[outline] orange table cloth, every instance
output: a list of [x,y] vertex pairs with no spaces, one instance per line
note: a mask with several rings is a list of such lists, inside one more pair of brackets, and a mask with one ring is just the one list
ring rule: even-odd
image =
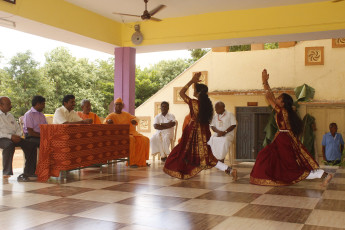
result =
[[48,180],[51,176],[58,177],[61,170],[69,170],[92,165],[92,164],[105,163],[109,160],[113,160],[122,158],[129,157],[129,125],[90,124],[70,124],[47,124],[45,125],[40,125],[40,141],[39,158],[36,170],[38,181],[44,182]]

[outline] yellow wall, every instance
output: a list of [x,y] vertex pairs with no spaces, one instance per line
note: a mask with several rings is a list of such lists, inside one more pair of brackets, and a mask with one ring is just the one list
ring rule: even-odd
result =
[[122,46],[121,33],[122,24],[112,20],[64,1],[60,0],[17,0],[15,5],[0,0],[0,11],[2,11],[41,23],[79,34],[88,37],[118,46]]
[[[144,40],[142,45],[151,45],[175,43],[226,39],[289,34],[324,31],[333,30],[341,30],[345,28],[345,2],[340,2],[336,4],[326,1],[325,2],[266,8],[220,12],[176,18],[168,18],[159,23],[147,21],[141,23],[141,30],[144,36]],[[124,46],[132,46],[130,39],[133,32],[133,27],[135,23],[128,23],[123,32],[123,42]]]

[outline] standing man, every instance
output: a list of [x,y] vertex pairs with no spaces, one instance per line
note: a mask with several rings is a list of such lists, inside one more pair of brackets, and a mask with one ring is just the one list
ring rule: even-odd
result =
[[164,100],[161,104],[161,113],[157,115],[154,119],[154,123],[153,125],[154,127],[157,131],[152,137],[150,140],[150,143],[152,155],[160,154],[161,158],[161,161],[165,162],[165,161],[170,153],[170,147],[174,137],[174,127],[176,123],[175,121],[175,117],[172,113],[168,113],[169,109],[169,103],[165,101]]
[[3,178],[7,178],[13,175],[13,170],[12,166],[13,156],[15,151],[15,147],[21,147],[24,153],[25,157],[25,163],[24,172],[17,179],[18,181],[23,182],[30,181],[29,177],[34,176],[36,167],[37,157],[37,145],[22,138],[21,137],[21,132],[20,127],[13,115],[8,112],[12,109],[11,101],[8,97],[0,96],[0,148],[4,149],[2,150],[3,168]]
[[231,113],[225,110],[225,104],[220,101],[215,104],[216,113],[214,116],[210,125],[212,130],[215,132],[211,137],[207,144],[211,146],[213,155],[220,161],[224,163],[225,156],[228,152],[234,138],[234,130],[237,123],[234,115]]
[[34,96],[32,100],[32,106],[30,110],[25,113],[23,120],[24,126],[23,124],[23,129],[25,137],[28,141],[36,143],[38,147],[40,144],[40,125],[43,124],[47,124],[46,118],[42,112],[44,110],[45,106],[45,98],[41,96]]
[[90,124],[94,121],[91,119],[86,119],[84,120],[81,118],[79,116],[74,110],[75,104],[75,96],[73,95],[66,95],[63,99],[62,103],[63,105],[55,111],[53,119],[53,124]]
[[115,103],[115,112],[108,115],[104,121],[108,124],[128,124],[130,128],[129,127],[130,147],[130,159],[129,166],[133,168],[147,166],[151,166],[145,161],[149,159],[149,154],[150,142],[149,138],[143,135],[136,131],[135,125],[137,125],[136,117],[126,112],[122,111],[123,107],[123,102],[121,98],[117,98],[114,103]]
[[341,158],[344,147],[344,142],[341,134],[337,132],[337,124],[332,122],[329,126],[329,128],[330,132],[325,134],[323,137],[322,143],[322,147],[323,159],[327,161],[328,163],[333,165],[338,164],[341,162]]

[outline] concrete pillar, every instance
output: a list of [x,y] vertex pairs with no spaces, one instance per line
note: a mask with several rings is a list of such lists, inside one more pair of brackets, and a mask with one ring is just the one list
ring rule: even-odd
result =
[[264,50],[264,44],[263,43],[261,44],[251,44],[251,51],[256,50]]
[[224,47],[216,47],[212,48],[212,52],[229,52],[230,50],[230,46],[226,46]]
[[114,100],[119,97],[121,97],[124,103],[124,107],[123,110],[130,113],[134,115],[135,113],[135,63],[136,49],[131,47],[123,47],[119,48],[115,48],[115,64],[114,87]]
[[279,48],[287,48],[295,46],[297,42],[293,41],[295,42],[279,42],[278,44]]

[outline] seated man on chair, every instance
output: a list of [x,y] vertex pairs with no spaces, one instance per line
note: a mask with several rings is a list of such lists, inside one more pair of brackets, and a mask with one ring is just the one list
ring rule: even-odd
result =
[[157,115],[154,119],[154,123],[153,125],[154,127],[157,131],[152,137],[150,140],[151,151],[153,156],[154,155],[159,154],[163,163],[167,158],[167,157],[170,153],[170,147],[174,137],[174,127],[176,123],[175,121],[175,117],[172,113],[168,113],[169,109],[169,103],[165,101],[164,100],[161,104],[161,113]]
[[220,101],[215,104],[216,113],[214,116],[210,125],[212,130],[215,132],[211,137],[208,143],[212,150],[213,155],[220,161],[224,163],[225,157],[229,150],[231,145],[234,138],[234,130],[237,123],[234,115],[231,113],[225,110],[225,104]]
[[7,178],[13,175],[12,163],[15,150],[15,147],[21,147],[24,153],[25,157],[25,161],[24,172],[17,179],[18,181],[23,182],[30,181],[29,177],[34,176],[36,167],[37,157],[37,144],[30,142],[26,140],[21,137],[21,130],[19,125],[12,114],[10,112],[12,107],[10,98],[4,96],[0,96],[0,148],[2,149],[3,173],[3,178]]
[[83,99],[81,102],[81,106],[82,112],[77,112],[78,116],[84,120],[87,119],[92,119],[93,121],[92,125],[93,124],[102,124],[98,115],[92,112],[91,111],[91,104],[90,100],[86,99]]
[[78,116],[77,112],[74,111],[75,103],[75,96],[73,95],[65,95],[62,102],[63,106],[62,106],[55,111],[53,119],[53,124],[90,124],[94,121],[91,119],[86,119],[84,120]]
[[126,112],[122,111],[123,107],[123,102],[121,98],[117,98],[114,103],[115,103],[115,112],[108,115],[104,121],[108,124],[128,124],[130,128],[129,127],[130,145],[130,159],[129,166],[134,168],[138,167],[151,166],[145,161],[149,159],[149,151],[150,145],[149,140],[150,139],[136,131],[135,125],[137,125],[136,117]]
[[36,143],[38,147],[40,144],[40,125],[43,124],[47,124],[47,121],[45,116],[42,112],[45,107],[45,98],[41,96],[34,96],[32,100],[32,106],[30,110],[25,113],[23,120],[23,130],[25,137],[28,141]]

